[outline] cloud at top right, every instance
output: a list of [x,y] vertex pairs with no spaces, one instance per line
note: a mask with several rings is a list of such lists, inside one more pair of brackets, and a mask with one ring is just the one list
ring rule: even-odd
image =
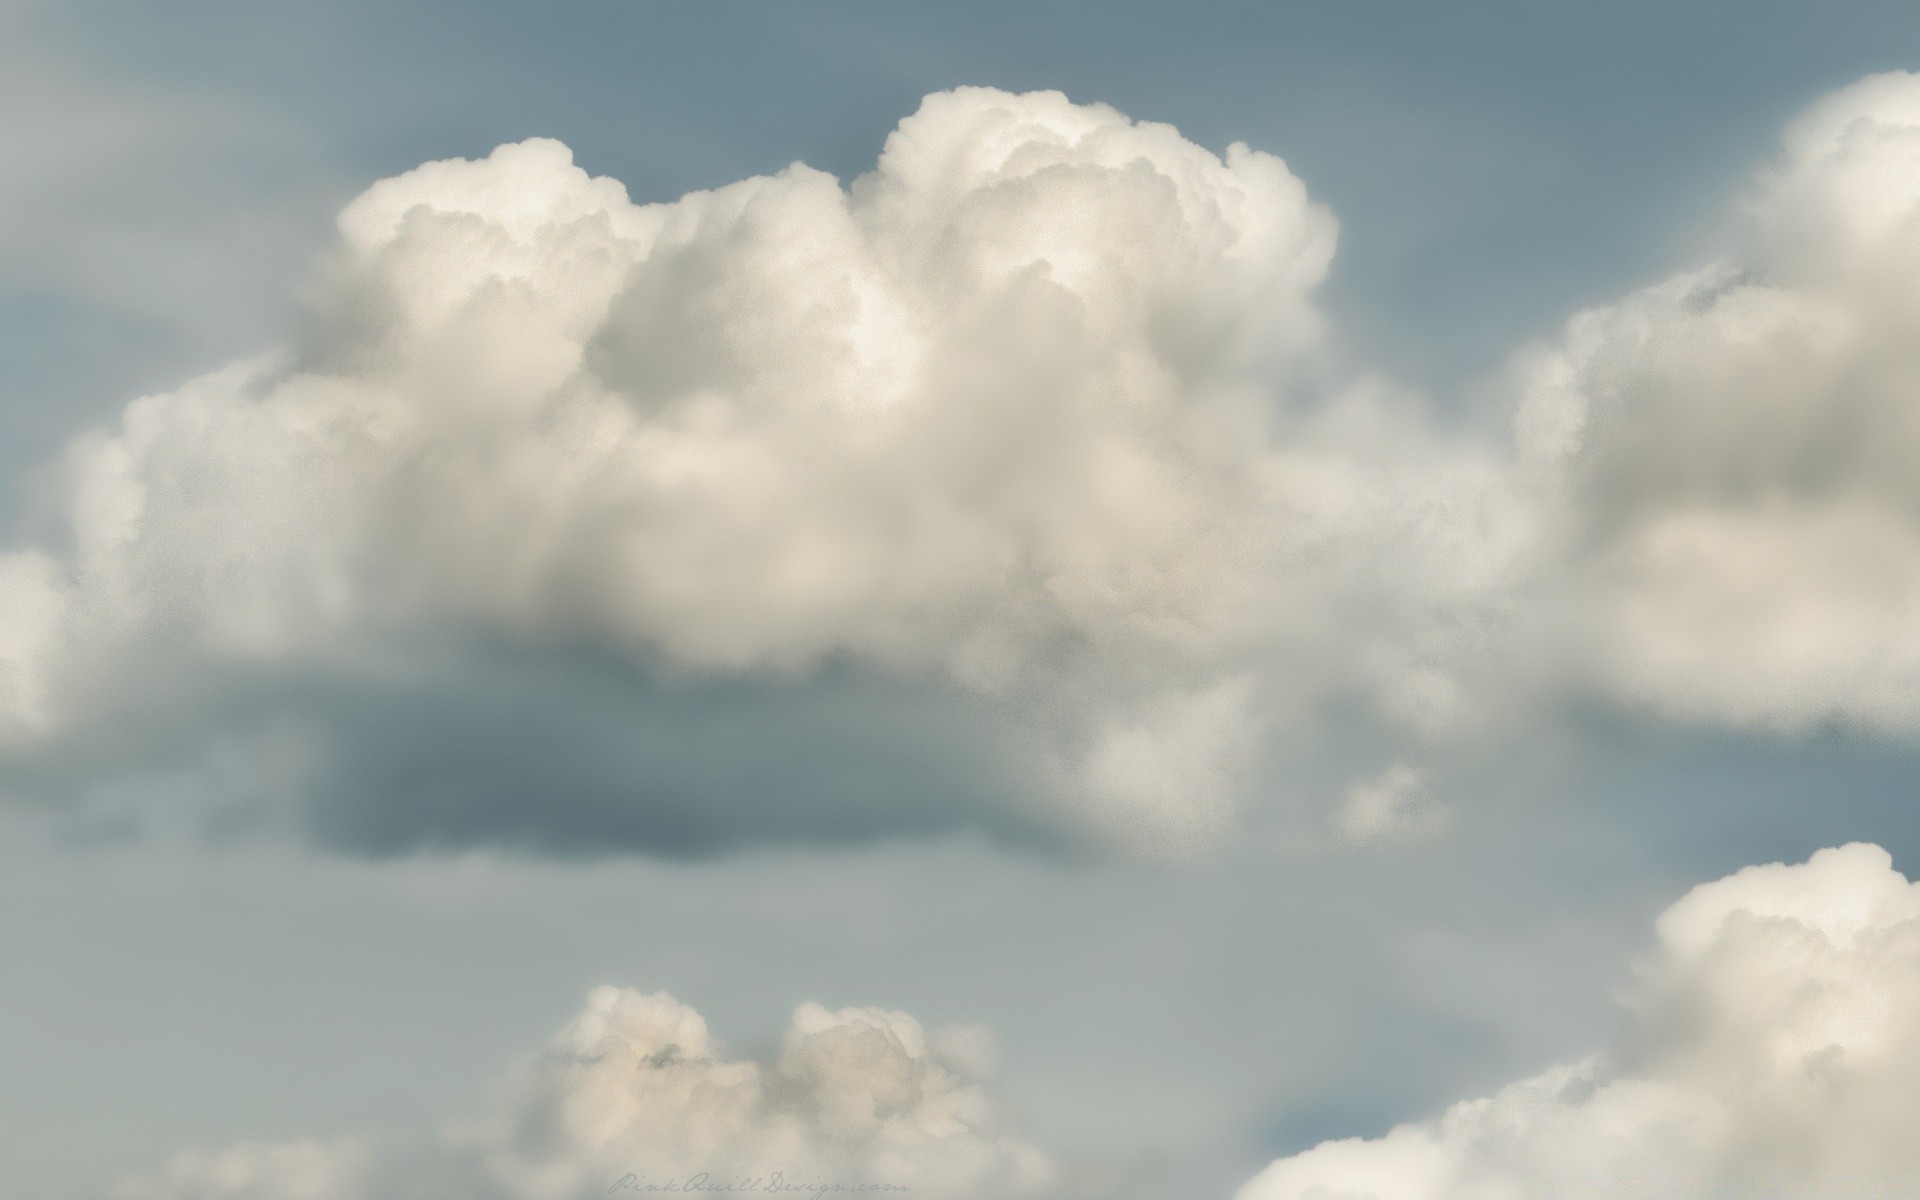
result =
[[1556,339],[1514,357],[1516,463],[1541,502],[1548,530],[1539,571],[1569,667],[1617,698],[1673,718],[1794,732],[1832,721],[1896,736],[1920,732],[1920,336],[1920,76],[1902,72],[1872,76],[1818,101],[1788,126],[1779,153],[1755,178],[1734,252],[1571,318]]

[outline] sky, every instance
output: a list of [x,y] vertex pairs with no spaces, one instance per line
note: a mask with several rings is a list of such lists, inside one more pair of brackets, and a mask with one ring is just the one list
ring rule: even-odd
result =
[[699,1172],[902,1185],[932,1196],[1452,1199],[1481,1191],[1816,1196],[1839,1179],[1909,1180],[1920,1049],[1898,1016],[1920,1001],[1919,823],[1920,529],[1920,342],[1920,16],[1908,5],[367,4],[0,4],[0,909],[0,1197],[365,1200],[438,1195],[560,1200]]

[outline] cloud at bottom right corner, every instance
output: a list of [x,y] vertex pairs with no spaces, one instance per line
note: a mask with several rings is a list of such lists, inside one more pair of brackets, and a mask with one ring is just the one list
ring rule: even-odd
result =
[[1819,851],[1804,863],[1753,866],[1693,889],[1656,919],[1653,941],[1624,993],[1630,1018],[1618,1044],[1374,1137],[1331,1140],[1272,1164],[1238,1191],[1236,1200],[1567,1200],[1579,1197],[1707,1197],[1750,1200],[1912,1196],[1920,1185],[1920,1020],[1920,886],[1907,879],[1879,846],[1857,843]]

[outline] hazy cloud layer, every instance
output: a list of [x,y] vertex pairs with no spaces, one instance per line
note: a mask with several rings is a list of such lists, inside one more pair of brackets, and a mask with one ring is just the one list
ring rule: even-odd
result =
[[1038,1151],[998,1129],[982,1082],[996,1069],[993,1040],[981,1030],[962,1027],[928,1032],[907,1014],[868,1008],[829,1011],[811,1003],[797,1009],[778,1054],[769,1062],[732,1058],[712,1039],[700,1015],[666,995],[602,986],[589,996],[586,1008],[506,1083],[492,1115],[474,1124],[450,1127],[429,1146],[402,1147],[365,1140],[242,1144],[212,1151],[185,1150],[154,1174],[123,1180],[108,1192],[110,1200],[575,1200],[585,1197],[660,1191],[668,1184],[740,1188],[741,1180],[759,1180],[759,1192],[811,1195],[885,1184],[899,1194],[963,1200],[984,1196],[1037,1196],[1053,1188],[1053,1170]]
[[1557,1068],[1378,1139],[1329,1142],[1273,1165],[1239,1192],[1239,1200],[1557,1200],[1598,1196],[1787,1198],[1907,1194],[1920,1166],[1911,1131],[1920,1120],[1920,1034],[1910,1017],[1920,1006],[1920,888],[1898,873],[1879,847],[1856,844],[1817,853],[1807,864],[1753,867],[1695,889],[1658,918],[1656,949],[1641,966],[1631,1000],[1632,1032],[1614,1052]]

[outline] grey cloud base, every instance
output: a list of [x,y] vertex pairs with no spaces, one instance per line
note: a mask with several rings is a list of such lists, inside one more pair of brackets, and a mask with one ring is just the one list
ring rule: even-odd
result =
[[420,851],[496,847],[566,857],[644,850],[668,858],[699,858],[764,843],[850,845],[901,837],[972,833],[1010,845],[1067,853],[1079,838],[1069,826],[1017,801],[1028,775],[1011,750],[1020,739],[1002,715],[950,690],[853,671],[693,680],[646,672],[616,653],[511,647],[477,636],[400,671],[307,664],[294,671],[200,673],[197,693],[177,695],[163,714],[137,706],[11,757],[0,777],[20,794],[60,799],[78,834],[197,829],[218,836],[288,831],[333,850],[377,857]]

